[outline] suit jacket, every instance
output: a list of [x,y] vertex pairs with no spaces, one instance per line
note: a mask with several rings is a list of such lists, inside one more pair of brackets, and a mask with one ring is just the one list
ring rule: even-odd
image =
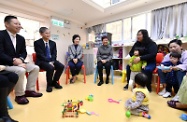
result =
[[44,42],[42,38],[34,42],[34,47],[36,54],[36,64],[39,65],[43,62],[49,62],[56,61],[57,54],[56,43],[54,41],[50,40],[49,39],[49,44],[51,55],[51,60],[48,60],[46,56],[46,50]]
[[12,66],[13,64],[13,58],[20,58],[25,59],[27,55],[25,41],[24,37],[20,36],[22,35],[16,34],[16,50],[15,50],[11,39],[7,31],[6,30],[2,30],[1,32],[0,30],[0,64],[3,65],[7,65]]
[[69,56],[68,61],[69,61],[75,58],[76,55],[77,57],[76,58],[80,60],[82,60],[83,50],[82,46],[78,45],[76,50],[74,44],[73,44],[69,46],[68,49]]

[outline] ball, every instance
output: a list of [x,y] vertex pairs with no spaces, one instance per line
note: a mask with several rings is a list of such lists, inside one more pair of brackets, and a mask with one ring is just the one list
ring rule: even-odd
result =
[[129,118],[131,116],[131,112],[129,111],[126,112],[126,117]]

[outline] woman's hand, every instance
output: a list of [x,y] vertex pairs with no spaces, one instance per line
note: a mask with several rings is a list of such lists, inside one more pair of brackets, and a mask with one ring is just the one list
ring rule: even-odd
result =
[[175,71],[180,70],[180,68],[179,68],[175,66],[171,68],[171,69]]
[[106,60],[101,60],[101,62],[105,64],[106,62]]
[[133,62],[134,63],[136,64],[137,63],[140,61],[140,57],[136,57]]

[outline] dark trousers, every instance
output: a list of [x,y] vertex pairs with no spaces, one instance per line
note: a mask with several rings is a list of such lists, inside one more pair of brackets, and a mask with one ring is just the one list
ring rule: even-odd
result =
[[[176,74],[178,82],[179,88],[180,86],[180,85],[182,82],[184,75],[185,77],[186,71],[183,71],[179,70],[175,72],[177,73]],[[160,78],[160,82],[162,83],[166,83],[167,85],[166,79],[166,75],[168,74],[161,71],[163,70],[159,69],[158,70],[158,75]]]
[[79,60],[76,64],[72,61],[74,60],[72,60],[68,62],[68,66],[69,65],[72,76],[78,75],[80,71],[83,64],[83,62]]
[[14,73],[5,71],[6,72],[2,71],[0,73],[0,118],[4,116],[8,116],[7,105],[7,97],[12,90],[16,83],[17,83],[18,79],[18,75]]
[[172,86],[174,88],[174,92],[177,93],[179,89],[179,87],[178,83],[173,84],[169,82],[167,82],[166,91],[171,92],[172,92]]
[[[48,85],[52,85],[52,84],[57,82],[59,80],[62,73],[64,69],[64,65],[62,64],[58,61],[54,61],[54,67],[50,64],[47,62],[43,62],[39,65],[42,70],[43,68],[46,72],[47,83]],[[54,73],[55,70],[55,75]]]
[[103,66],[104,66],[106,71],[107,79],[109,78],[111,66],[111,62],[107,61],[106,63],[102,63],[100,60],[98,63],[97,61],[97,67],[100,81],[103,82]]
[[[145,73],[147,75],[148,79],[147,87],[150,92],[151,90],[151,85],[152,77],[152,73],[156,67],[156,63],[154,62],[152,63],[148,63],[144,70],[142,70],[142,73]],[[130,77],[131,72],[130,67],[128,64],[126,67],[127,79],[127,83],[129,83]]]

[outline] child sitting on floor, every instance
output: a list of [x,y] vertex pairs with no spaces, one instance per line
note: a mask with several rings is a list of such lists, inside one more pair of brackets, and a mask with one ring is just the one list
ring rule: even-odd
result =
[[132,115],[140,116],[145,117],[149,119],[152,117],[148,114],[149,108],[149,93],[146,87],[146,83],[148,79],[146,75],[143,73],[138,73],[135,77],[135,81],[136,87],[137,88],[133,89],[133,96],[132,98],[127,100],[125,104],[125,108],[130,111]]
[[130,79],[129,83],[129,87],[132,88],[134,87],[134,79],[135,75],[141,72],[141,70],[145,68],[147,64],[147,62],[145,61],[139,61],[138,63],[134,63],[134,59],[141,56],[143,52],[144,51],[140,48],[135,48],[134,50],[134,54],[130,59],[129,64],[131,71]]
[[180,85],[177,79],[177,75],[176,74],[177,70],[175,67],[173,70],[173,66],[174,67],[177,65],[181,64],[180,60],[181,56],[182,55],[178,53],[174,53],[174,52],[170,54],[170,61],[164,62],[161,63],[161,67],[167,66],[170,67],[170,71],[168,73],[167,71],[166,78],[166,88],[165,93],[160,92],[159,95],[165,97],[163,98],[171,97],[172,87],[174,88],[174,92],[177,93],[179,89],[179,85]]

